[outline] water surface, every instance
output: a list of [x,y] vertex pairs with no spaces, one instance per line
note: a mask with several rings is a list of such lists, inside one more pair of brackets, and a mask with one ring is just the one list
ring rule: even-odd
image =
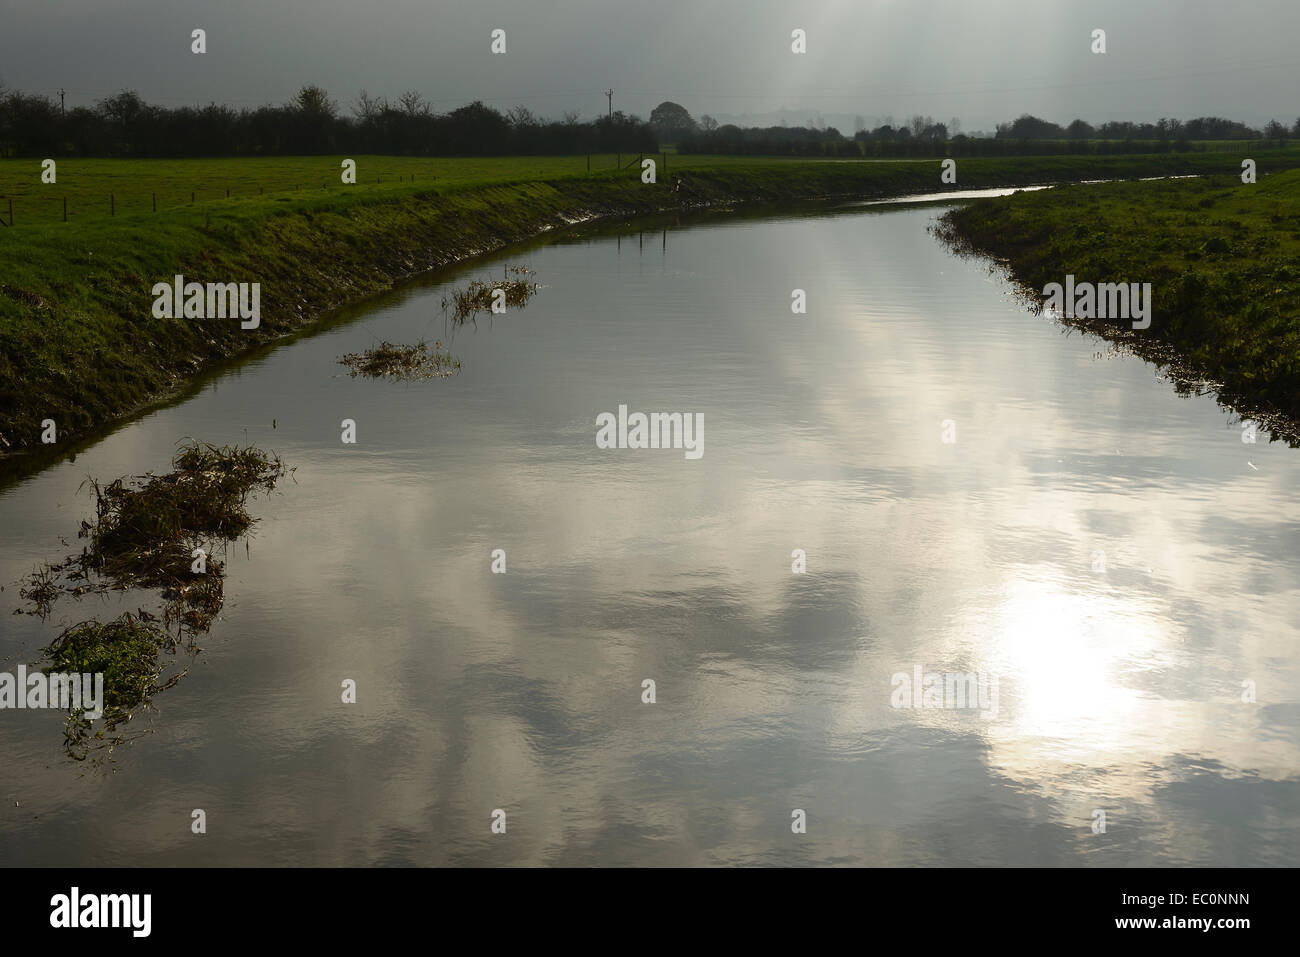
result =
[[[451,864],[1272,865],[1295,862],[1298,840],[1297,584],[1300,580],[1300,456],[1280,445],[1242,443],[1240,426],[1209,397],[1182,398],[1148,365],[1028,312],[984,263],[955,258],[926,231],[936,209],[879,207],[826,215],[703,219],[651,231],[594,229],[413,286],[210,381],[195,397],[123,427],[81,455],[0,492],[0,669],[28,661],[67,624],[149,604],[150,595],[60,603],[50,621],[11,615],[20,575],[63,556],[91,507],[80,482],[163,470],[181,438],[272,447],[298,472],[253,510],[261,523],[230,555],[225,609],[183,678],[131,726],[144,734],[103,761],[69,762],[57,713],[0,711],[0,859],[14,864]],[[350,379],[335,361],[345,352],[442,337],[464,364],[459,377],[415,384]],[[439,307],[447,283],[500,275],[503,263],[527,262],[545,287],[528,308],[449,330]],[[704,414],[704,452],[597,449],[595,419],[618,408]],[[892,708],[893,674],[976,671],[998,679],[998,710]],[[342,419],[357,421],[358,444],[340,443]],[[791,290],[806,290],[808,314],[791,314]],[[207,811],[207,834],[190,833],[192,809]],[[345,678],[357,681],[357,704],[340,703]],[[792,810],[807,812],[807,834],[791,833]],[[492,550],[506,551],[507,573],[490,573]],[[491,833],[496,808],[507,811],[507,834]],[[641,703],[643,679],[656,682],[656,704]],[[792,573],[793,550],[806,553],[806,573]]]

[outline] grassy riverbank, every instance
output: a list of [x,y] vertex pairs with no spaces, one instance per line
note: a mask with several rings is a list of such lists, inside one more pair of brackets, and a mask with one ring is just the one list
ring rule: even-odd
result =
[[[172,392],[206,367],[306,326],[330,309],[386,289],[404,278],[515,242],[581,218],[635,215],[714,204],[781,201],[830,196],[878,197],[940,190],[939,161],[853,162],[670,157],[668,173],[652,186],[641,183],[638,169],[585,169],[585,158],[521,158],[447,161],[358,158],[358,186],[338,184],[338,158],[292,160],[86,161],[62,163],[51,192],[79,190],[83,199],[103,193],[139,197],[166,190],[171,197],[191,186],[197,201],[144,207],[139,202],[62,222],[18,218],[0,234],[0,452],[40,446],[41,420],[54,419],[61,446]],[[1237,169],[1238,155],[1210,154],[1103,157],[1026,157],[960,160],[956,189]],[[199,282],[260,282],[261,326],[245,331],[237,320],[154,319],[152,286],[177,274]],[[217,196],[203,201],[198,183],[212,184],[217,174],[248,184],[263,176],[262,194],[208,189]],[[11,160],[0,164],[0,183],[39,181],[39,163]],[[1300,167],[1300,150],[1274,150],[1266,155],[1269,168]],[[289,188],[294,178],[326,186]]]
[[1151,328],[1135,332],[1127,321],[1105,332],[1180,373],[1214,382],[1222,398],[1246,415],[1270,421],[1285,417],[1280,430],[1292,435],[1300,412],[1300,170],[1276,173],[1248,186],[1237,175],[1143,183],[1125,182],[1071,187],[980,201],[947,214],[945,228],[958,243],[1005,260],[1014,278],[1040,301],[1042,288],[1071,274],[1077,282],[1152,283]]

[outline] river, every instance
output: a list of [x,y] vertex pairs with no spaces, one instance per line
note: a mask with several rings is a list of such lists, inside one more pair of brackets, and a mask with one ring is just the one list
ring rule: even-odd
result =
[[[193,396],[119,427],[79,454],[0,491],[0,670],[29,662],[67,624],[150,605],[150,594],[62,600],[49,620],[19,614],[18,579],[67,554],[92,506],[82,481],[162,471],[182,438],[274,448],[297,472],[251,508],[260,522],[229,554],[225,610],[197,651],[177,656],[187,674],[131,722],[132,741],[79,763],[62,754],[62,715],[40,710],[0,710],[0,861],[52,865],[1271,865],[1294,863],[1300,844],[1300,679],[1296,657],[1300,584],[1300,451],[1242,439],[1242,426],[1209,396],[1182,397],[1147,363],[1028,311],[987,263],[956,257],[926,230],[942,206],[901,204],[589,226],[410,284],[207,380]],[[401,383],[347,377],[341,354],[423,338],[443,340],[464,365],[454,378]],[[620,407],[703,416],[702,456],[676,449],[597,448],[597,417]],[[449,285],[500,275],[505,264],[527,264],[543,287],[527,306],[455,329],[439,307]],[[974,674],[981,701],[898,707],[916,675]],[[341,442],[341,420],[351,418],[358,442]],[[807,313],[792,313],[793,290],[805,291]],[[356,703],[342,703],[344,680],[355,681]]]

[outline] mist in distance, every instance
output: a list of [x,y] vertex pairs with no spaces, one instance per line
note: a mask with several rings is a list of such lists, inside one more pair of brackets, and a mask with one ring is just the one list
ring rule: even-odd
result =
[[[646,118],[657,103],[675,100],[694,114],[747,125],[826,123],[846,133],[919,114],[960,118],[964,131],[987,131],[1025,112],[1065,124],[1077,117],[1093,122],[1220,115],[1259,126],[1276,117],[1289,125],[1300,113],[1296,92],[1300,61],[1292,40],[1300,34],[1300,5],[1291,0],[1255,0],[1233,5],[1200,0],[1154,4],[1099,0],[1085,4],[1031,0],[886,0],[831,0],[813,5],[773,0],[663,0],[653,3],[582,0],[543,4],[528,0],[368,0],[230,0],[218,7],[199,0],[129,0],[108,7],[98,0],[4,1],[6,28],[0,42],[0,83],[47,96],[65,88],[68,107],[88,105],[126,88],[162,105],[224,103],[239,107],[286,103],[304,84],[319,84],[349,111],[361,89],[389,100],[416,89],[441,112],[479,99],[502,111],[522,104],[544,119],[574,112],[586,119],[606,112],[606,88],[614,88],[614,108]],[[492,29],[506,30],[507,54],[493,56],[488,47]],[[791,54],[790,35],[796,27],[807,32],[808,54]],[[207,31],[207,54],[190,53],[190,33],[198,27]],[[1090,53],[1090,33],[1099,27],[1107,33],[1106,55]]]

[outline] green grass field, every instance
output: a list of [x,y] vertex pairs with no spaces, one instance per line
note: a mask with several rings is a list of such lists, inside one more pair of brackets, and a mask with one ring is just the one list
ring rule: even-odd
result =
[[[68,225],[112,218],[211,209],[213,204],[269,200],[282,203],[305,192],[349,191],[375,197],[398,195],[412,187],[461,188],[615,174],[619,163],[630,174],[637,154],[599,154],[588,156],[534,157],[433,158],[356,156],[357,184],[345,186],[341,180],[342,156],[163,160],[139,159],[57,159],[56,183],[42,183],[40,159],[0,159],[0,219],[7,223],[12,205],[14,228],[63,224],[65,202]],[[939,164],[937,159],[805,159],[790,157],[679,156],[671,151],[666,154],[667,172],[799,166],[814,164]],[[1030,175],[1055,168],[1069,169],[1089,160],[1121,170],[1169,156],[1160,154],[1152,157],[1023,157],[961,159],[958,165],[1018,167]],[[1180,159],[1189,169],[1222,171],[1240,163],[1239,150],[1189,154]],[[1259,152],[1261,165],[1295,165],[1300,147]],[[664,154],[653,154],[663,173]]]
[[[617,170],[614,157],[584,157],[452,159],[357,157],[358,184],[345,186],[339,179],[341,157],[165,161],[143,160],[72,160],[59,163],[57,184],[41,184],[39,160],[0,160],[1,216],[14,196],[15,225],[0,227],[0,451],[39,447],[42,419],[57,421],[61,446],[182,387],[206,367],[308,326],[330,309],[386,289],[404,278],[529,237],[579,217],[630,216],[717,204],[778,202],[830,196],[873,198],[960,189],[1193,173],[1236,175],[1241,158],[1235,154],[1193,153],[1099,157],[1024,157],[960,159],[955,186],[940,184],[940,160],[864,161],[668,156],[668,170],[655,185],[643,184],[631,154]],[[179,273],[198,281],[260,282],[262,323],[256,330],[241,330],[238,324],[151,317],[152,285]],[[1299,147],[1260,154],[1260,174],[1300,166]],[[116,216],[109,216],[108,194],[116,196]],[[69,222],[61,221],[64,195],[69,204]]]
[[[354,191],[376,196],[399,191],[405,186],[457,188],[602,175],[634,164],[638,154],[594,154],[585,156],[539,157],[425,158],[356,155],[357,184],[343,185],[341,178],[343,156],[164,160],[134,159],[57,159],[56,183],[42,183],[40,159],[0,160],[0,218],[7,222],[12,199],[15,228],[63,223],[65,199],[69,224],[142,214],[165,213],[231,201],[266,200],[283,201],[302,191]],[[807,163],[796,158],[680,156],[668,151],[666,161],[670,175],[679,170]],[[652,154],[663,169],[664,154]],[[863,160],[867,162],[922,162]]]

